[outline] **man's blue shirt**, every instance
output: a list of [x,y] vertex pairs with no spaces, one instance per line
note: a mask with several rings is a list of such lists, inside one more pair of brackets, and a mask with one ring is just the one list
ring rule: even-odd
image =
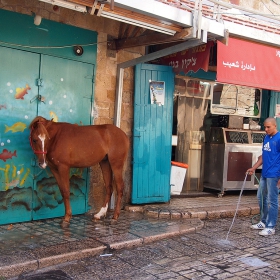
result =
[[272,136],[266,135],[264,139],[262,151],[262,158],[263,162],[262,167],[262,177],[267,178],[280,177],[280,134],[278,131],[276,134]]

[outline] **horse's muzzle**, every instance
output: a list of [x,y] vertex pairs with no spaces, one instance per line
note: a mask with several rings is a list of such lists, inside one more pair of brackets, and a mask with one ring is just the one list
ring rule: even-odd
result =
[[41,169],[45,169],[47,167],[47,163],[45,162],[39,162],[38,164]]

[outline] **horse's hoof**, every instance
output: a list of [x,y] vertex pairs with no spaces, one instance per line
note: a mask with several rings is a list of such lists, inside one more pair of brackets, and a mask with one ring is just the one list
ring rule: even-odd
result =
[[93,221],[94,220],[100,220],[101,218],[102,217],[98,215],[94,215]]
[[60,225],[61,225],[61,228],[68,228],[70,226],[70,222],[65,221],[63,220]]

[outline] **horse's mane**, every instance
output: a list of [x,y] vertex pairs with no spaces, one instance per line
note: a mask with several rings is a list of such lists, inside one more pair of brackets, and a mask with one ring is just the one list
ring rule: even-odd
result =
[[38,116],[34,118],[30,124],[29,127],[30,130],[37,130],[38,134],[45,134],[49,139],[49,134],[46,128],[47,126],[51,121],[48,120],[40,116]]

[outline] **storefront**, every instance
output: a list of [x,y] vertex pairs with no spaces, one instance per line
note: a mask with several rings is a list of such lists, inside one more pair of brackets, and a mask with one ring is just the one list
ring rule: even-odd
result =
[[[189,165],[181,195],[201,192],[206,189],[213,189],[222,191],[240,189],[243,181],[245,172],[261,153],[262,140],[265,134],[261,129],[263,120],[269,116],[276,116],[277,89],[280,89],[280,83],[277,77],[280,65],[279,49],[249,41],[233,38],[229,38],[227,46],[219,41],[210,43],[162,59],[160,63],[172,65],[176,74],[175,81],[174,116],[173,134],[178,137],[177,146],[173,148],[173,160],[186,163]],[[245,189],[256,189],[256,179],[251,177],[247,179]],[[214,160],[218,156],[220,164]],[[213,148],[219,144],[219,148]],[[269,97],[274,94],[274,98]]]

